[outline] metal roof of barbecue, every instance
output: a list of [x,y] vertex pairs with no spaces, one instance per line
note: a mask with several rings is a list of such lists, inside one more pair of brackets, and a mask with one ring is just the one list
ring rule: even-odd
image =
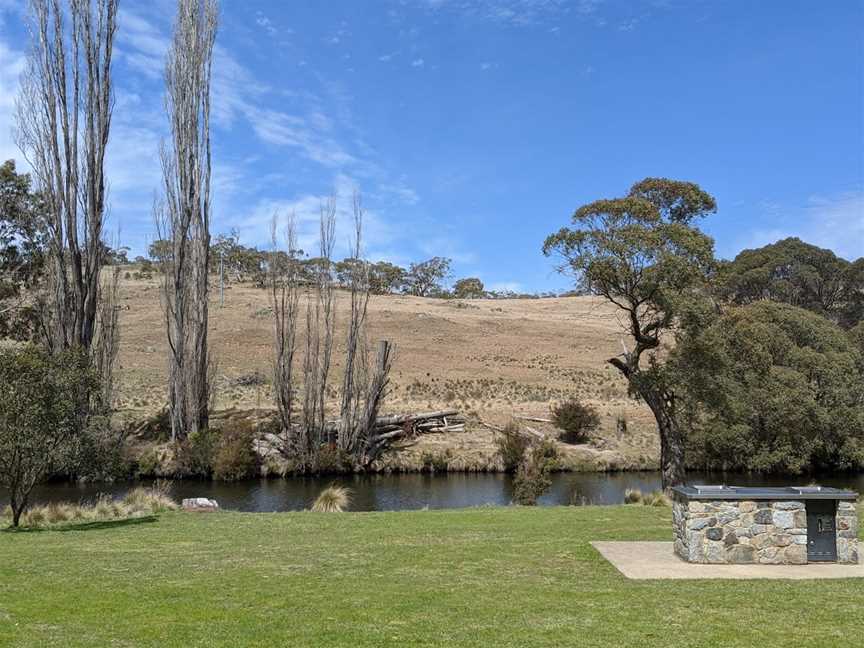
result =
[[721,485],[690,485],[672,487],[673,493],[685,499],[708,500],[837,500],[858,500],[858,493],[853,491],[820,486],[762,487],[745,487]]

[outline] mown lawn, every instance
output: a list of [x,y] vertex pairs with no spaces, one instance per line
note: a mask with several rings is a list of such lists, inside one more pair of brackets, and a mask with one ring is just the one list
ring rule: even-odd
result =
[[587,543],[599,539],[669,539],[671,515],[667,508],[621,507],[500,508],[387,513],[165,514],[155,518],[46,531],[0,533],[0,644],[18,646],[309,646],[454,645],[487,646],[765,646],[852,646],[864,638],[864,583],[860,580],[814,581],[627,581]]

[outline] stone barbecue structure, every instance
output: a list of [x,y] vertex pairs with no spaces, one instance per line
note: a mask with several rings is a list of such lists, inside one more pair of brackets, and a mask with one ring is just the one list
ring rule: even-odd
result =
[[727,486],[680,486],[673,488],[674,551],[687,562],[722,564],[754,563],[759,564],[804,564],[811,562],[859,563],[857,502],[858,493],[826,487],[755,488]]

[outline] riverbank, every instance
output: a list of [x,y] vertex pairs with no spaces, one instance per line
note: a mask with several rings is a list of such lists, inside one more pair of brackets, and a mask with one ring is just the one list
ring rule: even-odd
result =
[[[130,521],[75,526],[49,531],[0,533],[0,644],[22,646],[91,646],[95,645],[182,646],[298,645],[303,646],[458,645],[473,646],[712,646],[795,645],[799,647],[837,645],[864,633],[864,589],[850,581],[787,582],[636,582],[625,579],[588,544],[593,540],[669,540],[672,513],[666,508],[622,507],[483,508],[391,513],[312,514],[170,513]],[[767,610],[783,610],[783,624],[766,621]]]

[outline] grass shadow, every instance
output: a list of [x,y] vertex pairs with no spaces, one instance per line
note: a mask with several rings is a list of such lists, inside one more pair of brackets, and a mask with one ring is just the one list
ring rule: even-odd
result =
[[158,520],[158,516],[154,515],[145,516],[115,520],[103,520],[70,524],[64,524],[46,527],[7,527],[1,531],[5,533],[38,533],[53,532],[57,533],[90,531],[95,530],[113,529],[131,526],[153,523]]

